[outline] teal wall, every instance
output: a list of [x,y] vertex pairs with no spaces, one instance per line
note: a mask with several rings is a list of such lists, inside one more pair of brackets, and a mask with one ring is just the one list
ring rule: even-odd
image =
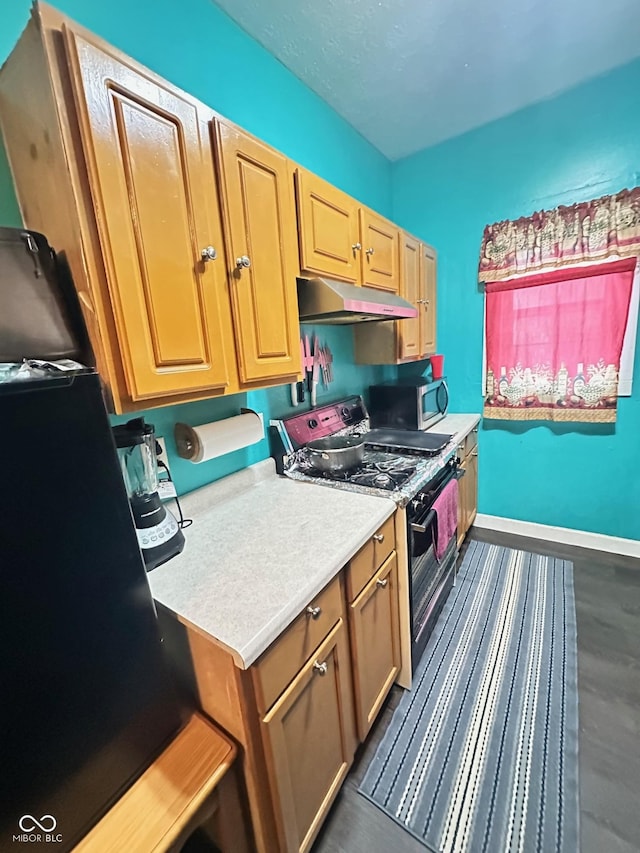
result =
[[[538,209],[585,200],[640,184],[640,61],[636,61],[557,97],[526,109],[393,164],[393,219],[433,244],[438,251],[438,336],[452,393],[452,411],[480,412],[483,299],[476,284],[479,250],[484,225],[495,221],[527,215]],[[637,539],[640,533],[640,357],[636,354],[633,397],[620,399],[616,426],[593,426],[508,424],[485,420],[480,435],[479,512]]]
[[[325,103],[208,0],[112,0],[108,4],[78,0],[54,0],[59,9],[117,47],[334,184],[385,215],[390,215],[391,198],[390,163]],[[267,442],[196,466],[174,455],[173,424],[180,420],[196,425],[236,414],[243,405],[263,412],[266,419],[289,411],[289,386],[213,400],[153,410],[145,414],[167,438],[171,469],[180,494],[268,456]],[[335,356],[335,381],[329,391],[320,390],[319,401],[364,390],[368,384],[390,374],[382,368],[358,368],[354,367],[351,330],[332,328],[327,331],[319,328],[318,335],[329,342]],[[0,7],[0,61],[4,61],[29,18],[30,0],[9,0]],[[0,225],[16,226],[21,224],[4,152],[0,145]]]

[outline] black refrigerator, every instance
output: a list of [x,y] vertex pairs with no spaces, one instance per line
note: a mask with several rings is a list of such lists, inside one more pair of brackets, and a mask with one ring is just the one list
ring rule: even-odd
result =
[[154,607],[138,545],[98,375],[89,371],[50,379],[0,384],[0,483],[2,502],[0,533],[0,850],[41,849],[70,850],[161,750],[180,726],[180,711],[165,664]]

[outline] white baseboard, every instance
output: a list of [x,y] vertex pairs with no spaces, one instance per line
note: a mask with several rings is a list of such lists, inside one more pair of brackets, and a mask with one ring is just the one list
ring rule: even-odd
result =
[[523,536],[541,540],[623,555],[640,559],[640,541],[590,532],[483,514],[477,514],[474,523],[475,527]]

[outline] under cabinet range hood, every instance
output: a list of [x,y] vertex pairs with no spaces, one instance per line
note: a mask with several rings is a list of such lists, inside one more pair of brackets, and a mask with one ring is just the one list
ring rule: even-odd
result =
[[363,286],[358,286],[331,279],[318,277],[310,279],[297,278],[300,323],[305,323],[346,325],[369,321],[393,320],[417,317],[417,309],[408,302],[394,293]]

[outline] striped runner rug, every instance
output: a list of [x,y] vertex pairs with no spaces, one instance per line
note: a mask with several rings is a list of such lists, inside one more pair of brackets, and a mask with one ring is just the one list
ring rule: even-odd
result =
[[470,541],[457,580],[415,674],[413,688],[403,696],[361,783],[360,792],[429,848],[440,853],[496,853],[500,851],[575,852],[579,850],[577,649],[572,563],[562,560]]

